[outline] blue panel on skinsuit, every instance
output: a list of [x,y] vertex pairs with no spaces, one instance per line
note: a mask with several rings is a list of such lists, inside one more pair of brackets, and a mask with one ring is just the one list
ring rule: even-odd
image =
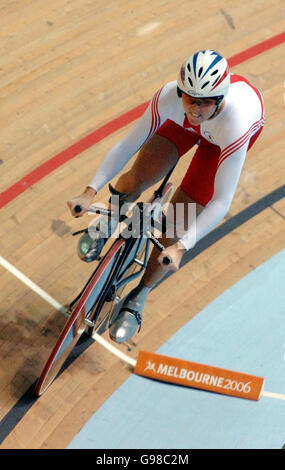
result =
[[[285,401],[267,397],[263,397],[257,402],[212,393],[164,383],[132,375],[119,388],[92,417],[68,446],[69,449],[91,448],[96,449],[196,449],[242,449],[259,448],[268,449],[281,448],[285,441]],[[238,282],[205,308],[166,342],[157,352],[162,354],[248,373],[265,377],[265,390],[285,395],[285,249]]]

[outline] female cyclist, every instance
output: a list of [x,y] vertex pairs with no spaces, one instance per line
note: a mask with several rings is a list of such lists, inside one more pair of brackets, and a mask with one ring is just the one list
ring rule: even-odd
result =
[[[128,193],[127,202],[135,201],[141,193],[164,177],[181,157],[197,144],[197,148],[188,169],[171,201],[174,209],[174,222],[178,223],[176,212],[177,203],[183,204],[185,229],[182,235],[174,232],[170,237],[167,233],[160,238],[166,249],[161,253],[154,247],[146,270],[138,286],[128,294],[117,318],[110,329],[110,337],[117,342],[123,342],[131,338],[141,325],[142,314],[149,292],[164,276],[167,270],[178,270],[183,254],[218,225],[227,213],[230,207],[240,176],[247,152],[252,146],[262,130],[264,123],[264,105],[261,92],[244,78],[238,75],[230,73],[227,60],[214,50],[203,50],[193,54],[182,64],[177,81],[167,83],[155,93],[149,107],[130,132],[109,151],[95,175],[82,194],[67,203],[73,216],[80,216],[84,214],[101,188],[120,172],[132,156],[139,152],[131,169],[121,175],[115,185],[115,189],[121,193]],[[97,257],[105,241],[104,237],[95,238],[89,253],[82,256],[88,261]],[[196,203],[196,220],[187,220],[189,203]],[[166,266],[161,263],[165,255],[169,256],[173,262]],[[79,203],[83,208],[80,214],[75,213],[74,209]],[[114,226],[109,228],[109,234],[115,230]]]

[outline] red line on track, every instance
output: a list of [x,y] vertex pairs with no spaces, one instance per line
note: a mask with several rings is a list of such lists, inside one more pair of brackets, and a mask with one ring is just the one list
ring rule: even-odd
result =
[[[65,163],[97,143],[116,131],[122,128],[133,121],[139,118],[147,108],[149,101],[147,101],[101,127],[45,162],[18,181],[13,185],[0,194],[0,208],[5,206],[14,199],[30,187]],[[285,32],[268,39],[233,56],[228,59],[229,66],[233,67],[262,53],[285,42]]]

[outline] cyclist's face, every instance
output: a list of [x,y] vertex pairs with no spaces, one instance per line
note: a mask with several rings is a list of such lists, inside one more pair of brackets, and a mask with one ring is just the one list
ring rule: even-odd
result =
[[182,101],[185,113],[186,113],[189,123],[193,125],[199,125],[203,122],[209,119],[216,110],[216,100],[212,99],[197,99],[186,94],[182,92]]

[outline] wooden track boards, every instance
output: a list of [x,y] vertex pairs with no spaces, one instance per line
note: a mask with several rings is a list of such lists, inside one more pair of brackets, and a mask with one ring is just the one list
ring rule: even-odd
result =
[[[211,47],[229,57],[284,30],[281,1],[254,0],[249,4],[242,1],[202,2],[181,0],[179,9],[174,1],[80,1],[7,0],[0,5],[1,38],[4,51],[0,60],[1,127],[0,190],[4,190],[35,168],[104,124],[151,98],[155,91],[167,81],[175,79],[180,65],[192,50]],[[76,239],[70,236],[72,231],[85,227],[89,221],[71,219],[66,207],[66,201],[80,192],[89,181],[106,153],[128,130],[127,126],[65,164],[31,187],[1,210],[0,254],[60,302],[64,304],[72,299],[95,266],[83,264],[76,256]],[[166,294],[174,285],[171,277],[151,293],[144,318],[143,327],[129,353],[135,358],[139,349],[155,350],[190,319],[225,290],[284,247],[285,206],[282,200],[263,211],[209,248],[175,274],[175,291],[171,299]],[[53,385],[47,394],[39,399],[2,443],[1,448],[65,448],[88,419],[130,374],[129,368],[94,343]],[[0,420],[4,417],[36,379],[65,319],[8,273],[0,269],[0,346],[1,360],[0,377]],[[280,45],[235,67],[234,71],[245,76],[261,89],[265,98],[266,124],[260,138],[249,153],[228,218],[233,216],[284,184],[284,46]],[[191,152],[180,161],[171,181],[178,185],[191,159]],[[100,192],[100,200],[107,202],[108,194],[105,188]]]

